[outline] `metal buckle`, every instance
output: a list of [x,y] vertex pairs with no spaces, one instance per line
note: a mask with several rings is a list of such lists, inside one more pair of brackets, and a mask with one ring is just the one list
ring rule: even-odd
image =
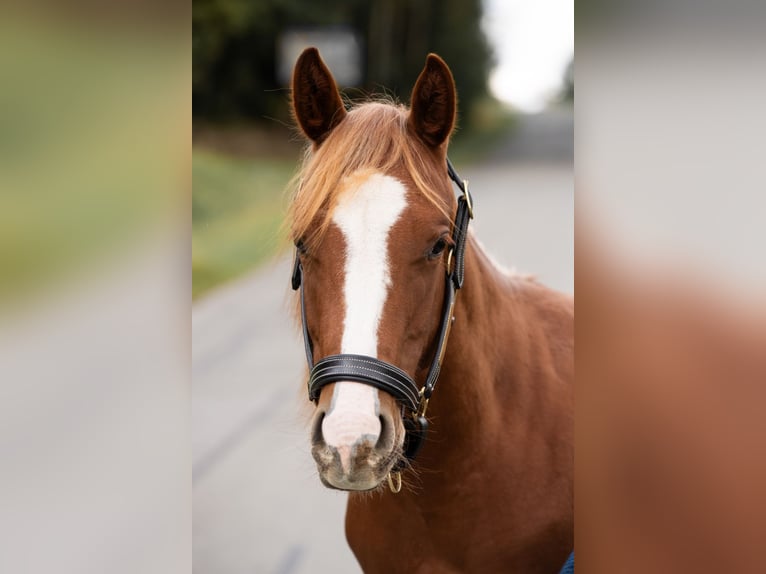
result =
[[455,248],[451,246],[447,257],[446,265],[447,271],[447,275],[451,275],[452,274],[451,263],[452,265],[453,256]]
[[469,190],[469,181],[464,179],[463,182],[464,187],[463,192],[463,196],[465,197],[468,209],[470,219],[474,218],[472,199]]

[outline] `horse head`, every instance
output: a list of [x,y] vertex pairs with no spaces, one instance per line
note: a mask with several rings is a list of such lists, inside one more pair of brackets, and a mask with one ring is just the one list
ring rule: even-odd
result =
[[[356,357],[339,377],[323,384],[316,394],[311,429],[312,452],[322,482],[328,487],[346,490],[371,490],[382,484],[391,471],[402,467],[406,445],[408,408],[388,387],[364,381],[364,370],[376,371],[380,364],[397,367],[419,387],[423,388],[440,345],[440,333],[449,283],[445,280],[455,243],[453,235],[456,201],[446,169],[447,144],[456,119],[456,90],[450,70],[438,56],[430,54],[414,88],[409,109],[389,101],[371,101],[346,110],[333,77],[314,47],[301,54],[295,66],[292,86],[294,115],[309,144],[290,210],[291,231],[296,247],[296,271],[301,288],[303,319],[309,362],[316,365],[327,357]],[[397,377],[384,367],[378,378]]]

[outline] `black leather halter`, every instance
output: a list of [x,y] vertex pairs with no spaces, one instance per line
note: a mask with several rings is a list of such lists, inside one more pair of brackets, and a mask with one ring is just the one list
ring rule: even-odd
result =
[[[464,276],[464,257],[469,220],[473,218],[473,204],[467,181],[461,179],[447,158],[448,175],[457,185],[463,194],[458,199],[458,205],[452,232],[452,246],[447,253],[447,264],[445,298],[435,354],[424,385],[420,386],[402,369],[373,357],[353,354],[341,354],[328,356],[314,363],[312,342],[307,327],[304,290],[300,290],[301,316],[305,350],[310,372],[308,387],[309,399],[316,402],[323,386],[340,381],[354,381],[369,385],[389,393],[409,411],[410,415],[404,417],[406,432],[404,454],[407,460],[412,460],[421,448],[428,426],[425,416],[428,403],[433,393],[440,372],[451,327],[454,318],[453,313],[457,291],[462,287]],[[302,285],[302,267],[299,255],[296,251],[292,280],[292,288],[297,291]],[[393,470],[400,470],[405,463],[402,459]]]

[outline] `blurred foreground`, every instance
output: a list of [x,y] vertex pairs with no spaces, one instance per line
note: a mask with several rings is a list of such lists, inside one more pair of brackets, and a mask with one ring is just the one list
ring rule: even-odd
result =
[[766,485],[766,418],[762,415],[766,400],[766,174],[763,169],[766,87],[763,65],[766,43],[763,4],[736,2],[723,8],[709,3],[615,3],[608,12],[588,1],[578,5],[577,72],[577,271],[576,512],[578,569],[593,574],[664,572],[765,573]]
[[190,61],[187,30],[168,22],[151,8],[59,5],[44,13],[36,2],[24,12],[3,8],[0,18],[0,368],[0,572],[117,574],[190,572],[191,519],[188,434],[189,294],[188,204],[190,119]]

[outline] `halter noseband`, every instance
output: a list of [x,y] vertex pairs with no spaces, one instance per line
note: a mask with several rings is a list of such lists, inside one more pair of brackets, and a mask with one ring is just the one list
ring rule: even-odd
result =
[[[468,225],[473,216],[473,204],[467,181],[461,179],[447,158],[448,175],[457,185],[462,193],[458,200],[458,205],[452,232],[453,245],[448,252],[447,259],[445,298],[435,353],[424,386],[420,386],[402,369],[374,357],[354,354],[338,354],[325,357],[314,364],[313,355],[313,344],[308,331],[305,307],[304,290],[300,288],[301,318],[305,350],[310,372],[308,383],[309,400],[316,402],[323,386],[340,381],[354,381],[369,385],[389,393],[409,411],[411,416],[404,418],[406,433],[404,447],[404,456],[411,461],[421,448],[428,426],[425,416],[429,400],[433,393],[444,357],[448,338],[454,317],[453,313],[457,291],[462,287],[464,276],[464,257]],[[299,256],[296,252],[292,278],[292,288],[297,291],[302,285],[302,268]],[[396,493],[401,486],[401,479],[399,475],[397,488],[389,475],[389,486]],[[401,459],[391,472],[398,474],[406,463]]]

